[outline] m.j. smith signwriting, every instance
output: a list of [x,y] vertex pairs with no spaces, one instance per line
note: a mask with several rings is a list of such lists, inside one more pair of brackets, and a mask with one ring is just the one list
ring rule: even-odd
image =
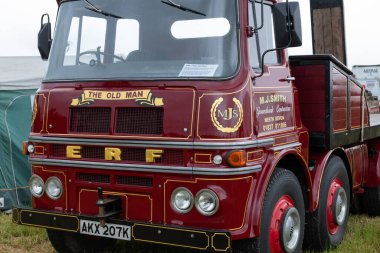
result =
[[292,109],[291,105],[292,97],[287,94],[289,93],[281,94],[267,94],[265,93],[256,98],[258,106],[256,106],[256,116],[258,120],[260,127],[260,132],[265,132],[287,128],[292,126]]

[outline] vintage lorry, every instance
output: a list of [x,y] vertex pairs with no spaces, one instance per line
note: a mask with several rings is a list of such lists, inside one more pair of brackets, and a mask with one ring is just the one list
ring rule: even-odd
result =
[[285,49],[302,45],[299,3],[290,2],[238,0],[75,0],[60,1],[54,39],[50,35],[51,25],[44,16],[39,35],[39,48],[42,57],[50,60],[47,73],[35,99],[30,137],[23,145],[32,165],[30,188],[33,199],[33,208],[20,206],[13,208],[13,221],[18,224],[45,228],[52,244],[58,252],[94,252],[110,248],[119,239],[159,245],[155,249],[160,252],[161,247],[171,246],[193,250],[213,252],[300,252],[303,248],[322,250],[339,245],[346,231],[350,205],[360,199],[369,215],[380,215],[380,115],[368,110],[368,99],[364,88],[354,77],[348,68],[331,55],[288,56]]

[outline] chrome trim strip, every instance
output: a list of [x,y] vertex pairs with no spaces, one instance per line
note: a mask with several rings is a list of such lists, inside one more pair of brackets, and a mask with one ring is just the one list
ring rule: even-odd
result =
[[29,161],[34,165],[64,166],[69,167],[89,168],[107,170],[117,170],[139,172],[147,172],[184,174],[207,175],[219,176],[230,175],[238,175],[249,174],[261,170],[261,165],[252,166],[239,168],[212,168],[190,167],[168,166],[147,165],[129,164],[107,163],[98,162],[76,161],[67,160],[49,159],[30,158]]
[[42,143],[63,144],[87,145],[106,146],[140,147],[161,148],[193,149],[213,150],[228,149],[243,149],[261,147],[272,146],[274,143],[274,139],[270,138],[261,140],[251,140],[236,142],[179,142],[157,141],[141,141],[133,140],[95,139],[73,138],[46,137],[36,136],[30,136],[29,141]]
[[271,148],[269,149],[274,151],[277,152],[275,151],[280,151],[284,149],[286,149],[298,147],[302,145],[300,142],[295,142],[297,143],[286,144],[288,145],[283,145]]

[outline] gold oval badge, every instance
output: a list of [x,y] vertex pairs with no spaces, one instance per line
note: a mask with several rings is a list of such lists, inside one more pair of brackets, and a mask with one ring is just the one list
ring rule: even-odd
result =
[[233,133],[237,131],[240,127],[242,123],[243,119],[243,110],[241,102],[237,98],[233,98],[234,107],[226,108],[220,108],[224,100],[222,97],[215,100],[211,108],[211,119],[215,127],[220,131],[224,133]]

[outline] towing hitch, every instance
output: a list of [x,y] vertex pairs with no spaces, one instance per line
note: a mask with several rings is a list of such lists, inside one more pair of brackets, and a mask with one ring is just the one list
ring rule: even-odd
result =
[[104,198],[103,194],[103,190],[102,187],[98,187],[98,199],[96,203],[96,204],[99,208],[99,212],[97,216],[95,217],[99,218],[100,225],[103,227],[105,226],[106,219],[111,218],[117,217],[121,212],[121,208],[122,198],[118,196],[109,196],[105,198]]

